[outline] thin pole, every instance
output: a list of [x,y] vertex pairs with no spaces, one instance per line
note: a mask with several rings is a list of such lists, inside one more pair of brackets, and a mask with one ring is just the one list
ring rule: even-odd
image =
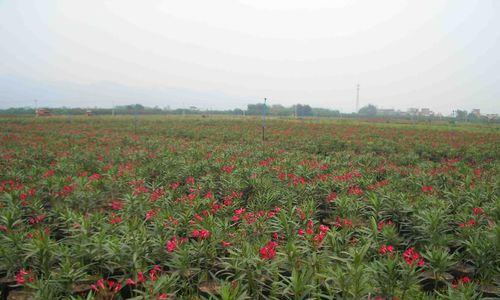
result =
[[137,104],[134,109],[134,133],[137,134],[137,121],[138,123],[137,114]]
[[358,82],[357,87],[357,91],[356,106],[356,113],[358,113],[359,109],[359,94],[360,86]]
[[263,112],[262,119],[262,140],[264,143],[265,139],[265,135],[266,119],[266,106],[267,98],[264,98]]

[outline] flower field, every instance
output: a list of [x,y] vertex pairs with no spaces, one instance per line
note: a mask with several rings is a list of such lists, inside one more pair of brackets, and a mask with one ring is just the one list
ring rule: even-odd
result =
[[371,123],[358,121],[305,119],[301,120],[270,119],[267,123],[265,143],[261,142],[261,120],[257,118],[201,117],[100,117],[0,118],[0,299],[376,299],[474,299],[499,297],[500,271],[500,203],[499,199],[500,165],[500,131],[498,126]]

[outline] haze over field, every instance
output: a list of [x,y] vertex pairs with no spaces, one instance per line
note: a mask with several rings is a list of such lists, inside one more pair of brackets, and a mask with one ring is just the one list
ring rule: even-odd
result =
[[349,112],[355,109],[356,83],[361,83],[360,104],[374,103],[383,108],[427,107],[435,111],[448,114],[453,110],[479,108],[485,113],[500,113],[500,2],[495,0],[419,1],[323,1],[270,0],[158,1],[93,0],[86,1],[0,1],[0,108],[34,105],[35,98],[41,106],[94,106],[109,107],[113,104],[141,103],[150,106],[186,107],[192,105],[202,108],[226,109],[242,107],[268,96],[271,104],[291,105],[297,102]]

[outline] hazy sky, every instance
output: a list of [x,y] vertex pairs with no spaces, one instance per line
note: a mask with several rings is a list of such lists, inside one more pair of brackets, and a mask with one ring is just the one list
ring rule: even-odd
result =
[[204,108],[236,108],[267,97],[271,104],[291,105],[297,102],[349,112],[355,109],[356,83],[361,85],[360,100],[361,106],[371,102],[383,108],[427,107],[446,114],[457,108],[467,109],[478,108],[487,113],[500,113],[500,0],[361,1],[231,0],[128,1],[124,0],[64,0],[56,1],[0,0],[0,107],[35,105],[32,99],[39,98],[39,105],[62,106],[105,106],[140,102],[144,104],[175,107],[194,105]]

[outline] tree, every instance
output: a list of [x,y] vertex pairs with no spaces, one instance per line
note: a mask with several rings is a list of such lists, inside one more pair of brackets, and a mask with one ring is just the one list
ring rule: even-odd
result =
[[297,117],[308,116],[312,116],[312,108],[308,105],[307,105],[298,104],[293,107],[296,111],[297,115]]
[[359,115],[368,116],[375,116],[377,113],[377,109],[374,105],[370,104],[368,104],[368,105],[361,108],[358,113]]
[[456,118],[459,120],[464,120],[464,122],[467,118],[467,111],[465,110],[457,110],[456,113]]
[[476,121],[480,118],[475,114],[476,113],[470,112],[467,117],[468,120],[471,121]]
[[[256,104],[248,104],[247,107],[247,115],[260,115],[263,113],[264,105],[263,103],[260,103]],[[266,110],[267,112],[267,109]]]

